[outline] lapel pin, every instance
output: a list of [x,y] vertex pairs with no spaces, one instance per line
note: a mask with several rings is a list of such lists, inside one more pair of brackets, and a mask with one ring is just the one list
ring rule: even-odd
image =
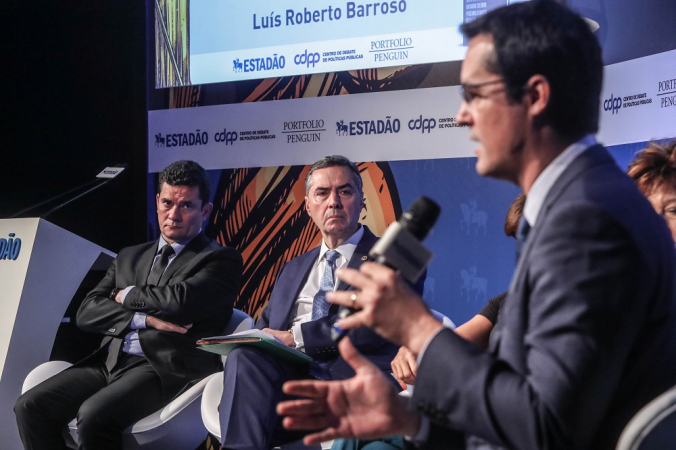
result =
[[364,254],[361,258],[362,261],[366,261],[368,257],[365,255]]

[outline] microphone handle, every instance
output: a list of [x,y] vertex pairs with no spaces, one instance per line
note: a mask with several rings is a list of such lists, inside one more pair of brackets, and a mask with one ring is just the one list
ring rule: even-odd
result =
[[[331,329],[331,337],[333,341],[337,344],[348,334],[349,330],[344,330],[339,327],[334,323]],[[340,319],[344,319],[358,311],[349,307],[344,307],[339,310],[338,317]],[[375,261],[377,263],[399,272],[396,268],[387,263],[387,262],[383,256],[379,256]]]
[[69,194],[76,191],[88,186],[99,181],[99,179],[93,179],[83,184],[45,200],[33,205],[18,212],[9,217],[12,218],[17,218],[25,213],[29,211],[37,208],[53,201]]

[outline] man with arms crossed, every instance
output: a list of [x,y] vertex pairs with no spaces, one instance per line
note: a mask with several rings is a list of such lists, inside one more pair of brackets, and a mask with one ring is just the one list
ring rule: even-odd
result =
[[[424,448],[476,448],[483,445],[516,449],[613,449],[625,424],[643,405],[676,383],[676,261],[669,232],[661,219],[604,148],[596,143],[603,67],[599,45],[583,19],[554,1],[531,1],[495,10],[461,28],[471,40],[460,74],[464,100],[455,120],[471,127],[470,137],[478,142],[477,173],[517,183],[527,195],[519,241],[524,242],[508,295],[486,353],[445,328],[430,315],[423,302],[403,286],[392,270],[373,264],[364,264],[360,271],[342,271],[337,276],[360,290],[355,307],[362,310],[338,323],[345,328],[366,324],[383,336],[410,348],[420,360],[415,392],[406,410],[381,376],[344,341],[340,348],[358,372],[356,377],[341,383],[295,382],[284,386],[287,393],[308,396],[312,399],[282,403],[279,408],[289,428],[326,429],[306,439],[312,441],[341,436],[372,436],[399,433],[414,437]],[[330,295],[330,301],[345,305],[353,303],[343,292]]]
[[[279,273],[268,303],[256,327],[277,337],[290,346],[303,351],[315,360],[310,364],[293,364],[257,349],[242,347],[229,352],[224,368],[224,389],[219,409],[222,449],[251,450],[264,450],[303,437],[299,432],[290,433],[281,426],[281,421],[275,411],[277,403],[284,398],[281,388],[285,381],[293,379],[317,378],[326,380],[350,378],[355,372],[339,355],[336,344],[332,341],[330,331],[337,318],[338,306],[329,304],[325,299],[326,291],[352,289],[346,284],[333,278],[334,269],[341,267],[359,268],[366,260],[368,252],[377,239],[370,230],[358,222],[364,203],[361,176],[356,165],[343,156],[327,156],[314,163],[307,174],[305,205],[308,214],[322,234],[322,245],[288,262]],[[390,363],[399,348],[364,326],[350,332],[352,341],[378,371],[390,372]],[[418,293],[422,292],[422,279],[416,287]]]
[[211,212],[209,181],[203,168],[193,161],[180,161],[171,164],[160,173],[156,201],[160,233],[159,240],[121,250],[102,281],[87,296],[77,312],[77,324],[83,330],[106,335],[98,352],[22,394],[15,406],[20,435],[26,449],[47,449],[66,448],[62,435],[66,424],[76,417],[80,449],[122,449],[122,430],[159,409],[190,384],[220,369],[220,357],[197,349],[195,343],[201,337],[221,334],[231,317],[233,304],[239,292],[243,259],[235,249],[222,247],[204,236],[201,226]]

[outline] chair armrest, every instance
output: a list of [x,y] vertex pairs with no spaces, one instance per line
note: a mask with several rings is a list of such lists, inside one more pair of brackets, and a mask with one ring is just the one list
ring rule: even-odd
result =
[[130,430],[126,430],[126,432],[139,433],[153,429],[167,422],[180,413],[184,409],[193,402],[200,399],[205,387],[211,378],[219,376],[220,372],[211,375],[201,380],[180,395],[171,402],[161,409],[150,415],[140,420],[133,425]]
[[219,406],[223,390],[223,373],[219,372],[211,377],[204,389],[201,405],[201,413],[203,422],[206,429],[220,440],[221,436],[219,414],[218,406]]
[[23,393],[40,383],[70,367],[72,364],[65,361],[50,361],[42,364],[33,369],[26,377],[23,383],[21,393]]

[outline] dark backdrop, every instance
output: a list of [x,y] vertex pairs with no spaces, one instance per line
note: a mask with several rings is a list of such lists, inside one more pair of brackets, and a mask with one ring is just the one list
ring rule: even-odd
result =
[[[120,162],[129,162],[129,169],[112,182],[50,216],[48,220],[95,243],[116,252],[122,247],[146,240],[146,179],[147,167],[146,144],[146,37],[145,2],[113,0],[54,2],[31,2],[11,0],[0,4],[0,107],[2,111],[0,122],[0,218],[5,218],[28,206],[89,181],[105,167]],[[33,213],[47,212],[44,208]]]

